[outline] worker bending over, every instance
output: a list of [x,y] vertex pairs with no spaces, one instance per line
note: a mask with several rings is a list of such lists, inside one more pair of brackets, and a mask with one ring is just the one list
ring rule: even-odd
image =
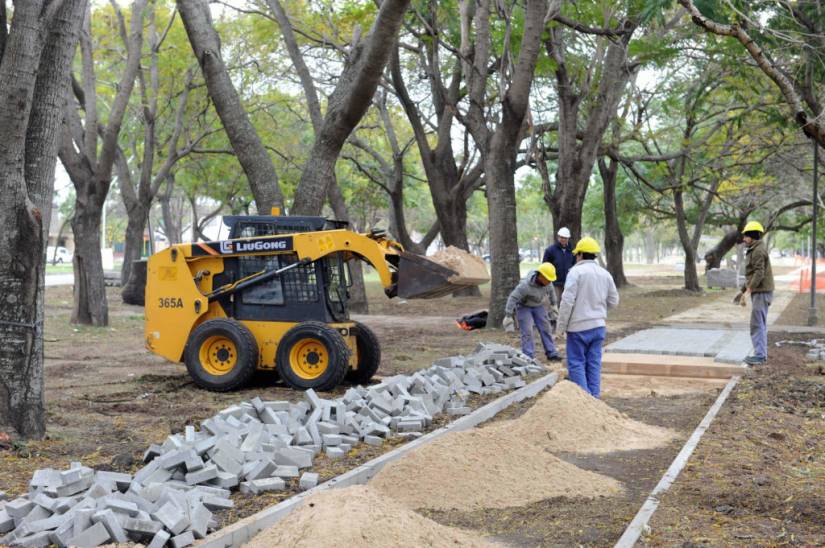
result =
[[504,329],[512,332],[514,322],[513,317],[516,313],[520,331],[522,352],[533,359],[534,355],[533,324],[537,327],[547,359],[555,361],[562,359],[557,351],[553,341],[548,313],[544,303],[546,298],[552,308],[556,307],[556,296],[551,283],[557,278],[554,266],[549,263],[542,263],[537,269],[529,272],[509,295],[505,308]]
[[743,361],[750,365],[758,365],[765,364],[767,360],[767,314],[773,298],[774,282],[769,254],[762,239],[764,228],[759,222],[751,221],[745,227],[743,231],[743,242],[747,245],[745,274],[746,280],[735,300],[742,299],[744,304],[744,298],[750,293],[752,304],[750,323],[750,331],[754,353]]
[[573,251],[576,263],[569,271],[559,309],[558,328],[560,333],[567,332],[566,349],[569,379],[598,399],[600,392],[600,383],[602,348],[606,335],[606,324],[607,310],[616,307],[619,302],[619,295],[611,275],[595,261],[596,257],[600,252],[600,247],[593,238],[584,237],[578,243]]

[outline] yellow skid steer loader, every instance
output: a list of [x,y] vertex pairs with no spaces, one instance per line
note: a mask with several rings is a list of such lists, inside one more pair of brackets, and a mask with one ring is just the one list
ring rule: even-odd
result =
[[[366,383],[379,368],[381,352],[377,337],[363,324],[350,320],[348,311],[349,259],[363,259],[375,269],[388,297],[429,298],[444,295],[468,285],[479,285],[489,279],[483,264],[469,276],[438,263],[403,250],[402,246],[379,232],[360,234],[347,229],[345,224],[321,217],[273,216],[224,216],[230,234],[227,240],[174,245],[149,257],[145,301],[145,344],[149,350],[174,362],[184,362],[195,383],[208,390],[225,391],[241,388],[257,370],[275,371],[287,385],[299,389],[330,390],[347,378],[356,383]],[[481,260],[466,253],[463,265]]]

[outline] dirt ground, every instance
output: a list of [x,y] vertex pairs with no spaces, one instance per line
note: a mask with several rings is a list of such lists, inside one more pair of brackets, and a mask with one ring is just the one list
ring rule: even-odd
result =
[[[245,390],[222,395],[196,389],[181,364],[170,364],[143,349],[143,308],[121,304],[118,289],[109,289],[110,328],[73,327],[69,323],[71,308],[71,287],[47,287],[46,340],[46,389],[48,434],[46,440],[0,444],[0,489],[12,495],[23,493],[34,469],[49,467],[64,468],[77,459],[96,468],[134,472],[145,448],[237,401],[259,396],[268,400],[296,400],[302,396],[263,376]],[[477,525],[515,544],[601,544],[616,537],[678,450],[677,444],[662,451],[587,459],[565,456],[577,465],[608,474],[635,486],[622,500],[607,499],[581,504],[552,500],[498,515],[439,515],[436,519],[461,525]],[[490,329],[467,333],[455,327],[454,320],[464,314],[486,307],[487,297],[444,298],[424,301],[387,300],[373,283],[369,286],[372,314],[359,318],[375,330],[384,350],[380,375],[411,372],[429,366],[434,358],[470,352],[479,341],[495,341],[518,346],[518,335]],[[612,387],[605,382],[605,400],[637,420],[675,428],[686,435],[696,426],[718,386],[682,393],[642,381],[635,384],[624,378]],[[717,299],[728,299],[726,292],[711,292],[698,296],[680,291],[681,277],[661,275],[630,279],[634,286],[622,291],[622,306],[609,317],[609,341],[680,311]],[[286,496],[273,494],[269,497],[236,497],[237,511],[222,517],[223,522],[248,514]],[[348,459],[331,464],[322,471],[325,478],[374,456],[366,446]],[[759,424],[760,415],[741,412],[741,416]],[[796,433],[787,436],[787,443],[796,440]],[[334,397],[347,387],[324,396]],[[787,352],[805,352],[799,349],[782,349]],[[739,424],[740,432],[750,426]]]
[[[805,360],[806,348],[799,346],[774,347],[772,343],[769,353],[769,365],[744,378],[734,390],[694,453],[689,464],[670,490],[662,497],[659,509],[651,521],[651,534],[644,539],[646,545],[655,546],[778,546],[782,545],[825,546],[825,378],[822,364],[808,364]],[[770,343],[788,339],[809,340],[817,335],[785,335],[771,334]]]
[[[810,293],[804,293],[796,295],[785,310],[776,321],[777,325],[786,325],[803,326],[807,324],[810,306]],[[825,326],[825,293],[817,293],[817,314],[819,321],[819,326]]]

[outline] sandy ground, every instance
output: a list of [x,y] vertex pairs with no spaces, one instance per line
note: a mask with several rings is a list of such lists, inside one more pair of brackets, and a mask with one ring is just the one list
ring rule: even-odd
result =
[[629,375],[603,374],[601,387],[603,396],[608,398],[664,397],[681,395],[705,393],[720,389],[726,384],[727,380],[657,377]]
[[[74,327],[69,324],[71,292],[69,287],[47,288],[46,341],[46,389],[48,433],[46,440],[0,444],[0,489],[12,494],[23,492],[33,470],[47,466],[66,467],[75,459],[104,470],[134,471],[145,448],[235,402],[259,395],[265,399],[296,399],[301,396],[262,375],[250,388],[229,394],[215,394],[196,389],[180,364],[171,364],[144,351],[142,341],[143,309],[121,304],[117,290],[109,290],[111,326],[107,328]],[[664,449],[595,456],[562,455],[563,459],[581,468],[609,476],[629,487],[623,495],[579,503],[561,498],[495,512],[445,513],[431,512],[427,515],[443,524],[464,526],[518,545],[557,544],[604,544],[616,539],[680,447],[678,441]],[[428,301],[391,301],[380,295],[380,288],[370,287],[373,316],[365,318],[376,330],[385,352],[379,374],[388,375],[428,367],[433,358],[470,352],[479,341],[488,340],[517,345],[518,336],[491,329],[466,334],[451,323],[454,318],[486,306],[486,288],[481,297],[445,298]],[[605,376],[605,402],[638,421],[674,429],[687,437],[715,396],[717,386],[693,380],[678,386],[676,382]],[[622,304],[609,320],[609,337],[613,339],[689,308],[714,301],[729,307],[725,292],[697,296],[680,291],[680,277],[658,272],[630,280],[637,285],[622,291]],[[221,518],[224,522],[249,514],[286,496],[274,495],[237,501],[237,511]],[[762,427],[759,415],[748,412],[748,400],[743,397],[735,431],[744,432]],[[368,450],[325,468],[321,477],[329,477],[374,455]],[[788,437],[788,448],[809,455],[806,438]],[[682,515],[690,515],[692,500],[673,500]],[[501,419],[512,418],[530,406],[526,403],[503,412]],[[797,354],[805,356],[800,348],[788,348],[776,357],[784,361]],[[777,384],[778,393],[767,393],[775,400],[795,387]],[[677,521],[667,526],[691,535],[690,525]],[[734,430],[719,432],[718,443],[724,448]],[[794,300],[782,316],[800,313],[798,298]],[[808,422],[787,423],[804,434]],[[758,519],[783,519],[776,512]],[[754,397],[766,398],[764,391],[753,391]],[[698,488],[688,482],[686,489]]]

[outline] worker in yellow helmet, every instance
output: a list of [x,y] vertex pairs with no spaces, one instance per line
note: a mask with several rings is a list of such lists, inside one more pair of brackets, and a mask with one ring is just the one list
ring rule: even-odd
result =
[[616,307],[619,302],[619,295],[611,275],[595,261],[597,256],[601,251],[599,245],[592,237],[583,237],[573,250],[576,263],[569,271],[562,295],[557,328],[559,333],[566,332],[566,353],[568,365],[568,378],[597,399],[600,394],[600,384],[602,349],[606,334],[606,324],[607,310]]
[[765,231],[762,225],[755,221],[749,221],[743,231],[743,241],[747,247],[745,272],[746,280],[735,300],[744,304],[746,295],[750,294],[752,305],[750,324],[750,332],[754,351],[753,355],[746,357],[745,362],[750,365],[759,365],[767,363],[767,313],[773,299],[774,283],[769,253],[762,239]]
[[514,331],[514,315],[517,315],[521,338],[521,348],[523,353],[534,358],[533,325],[537,327],[547,360],[555,361],[562,360],[554,345],[548,313],[544,303],[552,307],[556,307],[556,296],[552,283],[556,278],[556,269],[551,263],[542,263],[536,270],[530,271],[526,277],[519,283],[509,296],[505,306],[505,312],[504,327],[506,331]]

